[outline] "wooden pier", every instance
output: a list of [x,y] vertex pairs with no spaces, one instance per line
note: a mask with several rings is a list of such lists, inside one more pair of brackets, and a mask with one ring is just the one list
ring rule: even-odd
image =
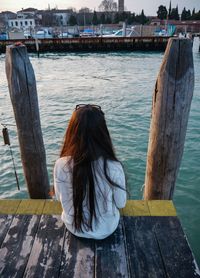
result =
[[102,240],[79,239],[68,232],[60,217],[61,211],[61,207],[59,202],[50,200],[0,200],[0,278],[17,277],[92,277],[134,277],[143,278],[154,277],[163,278],[161,277],[187,278],[200,277],[199,271],[176,213],[176,211],[171,201],[128,201],[126,207],[121,210],[121,216],[120,223],[116,231],[109,238]]
[[27,47],[28,52],[37,52],[37,44],[39,47],[39,52],[43,53],[46,52],[81,52],[116,51],[164,51],[168,43],[169,37],[93,37],[89,38],[66,38],[60,39],[56,38],[52,39],[38,39],[36,44],[36,40],[32,39],[10,40],[0,41],[0,54],[6,52],[6,45],[12,45],[19,41]]

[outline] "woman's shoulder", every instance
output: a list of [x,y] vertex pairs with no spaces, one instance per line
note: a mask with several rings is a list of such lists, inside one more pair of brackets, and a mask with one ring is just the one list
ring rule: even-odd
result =
[[63,156],[65,157],[61,157],[56,160],[55,165],[55,169],[68,170],[69,168],[70,165],[71,167],[71,157],[69,156]]

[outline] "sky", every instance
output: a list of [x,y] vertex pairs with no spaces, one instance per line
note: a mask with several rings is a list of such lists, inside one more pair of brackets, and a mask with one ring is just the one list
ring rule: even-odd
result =
[[[7,10],[15,12],[22,9],[22,8],[26,8],[31,7],[39,9],[46,9],[50,4],[50,8],[67,9],[65,8],[73,7],[79,9],[83,7],[87,7],[93,10],[93,9],[98,10],[98,6],[99,6],[102,0],[44,0],[40,1],[36,0],[0,0],[0,11],[4,11]],[[168,9],[170,0],[125,0],[125,5],[126,9],[133,12],[140,13],[143,8],[146,15],[155,15],[159,5],[165,5]],[[178,4],[179,8],[179,12],[183,10],[184,5],[187,9],[191,9],[195,8],[198,12],[200,9],[200,0],[171,0],[173,8]],[[119,0],[114,0],[117,2]]]

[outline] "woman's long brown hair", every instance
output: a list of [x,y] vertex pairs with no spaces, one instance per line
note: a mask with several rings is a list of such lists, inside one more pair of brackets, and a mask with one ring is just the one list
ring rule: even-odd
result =
[[[69,156],[71,157],[72,165],[73,200],[74,210],[74,226],[77,231],[82,231],[82,227],[88,230],[92,230],[92,224],[93,218],[97,219],[96,212],[97,207],[95,190],[96,178],[96,172],[99,170],[94,168],[94,161],[101,157],[104,159],[104,174],[110,185],[120,187],[111,180],[108,174],[107,167],[107,160],[118,161],[114,152],[111,140],[103,112],[95,106],[90,105],[86,105],[74,111],[70,120],[64,139],[64,143],[62,148],[60,157]],[[89,220],[85,219],[83,212],[83,202],[86,197],[88,201],[87,205],[90,212]]]

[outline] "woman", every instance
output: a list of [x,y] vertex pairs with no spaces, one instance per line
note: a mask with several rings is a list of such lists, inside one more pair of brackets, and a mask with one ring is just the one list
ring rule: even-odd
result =
[[119,209],[125,206],[126,200],[125,178],[123,169],[120,162],[116,158],[104,116],[100,106],[87,104],[89,105],[77,105],[73,113],[67,129],[60,157],[56,162],[54,170],[54,182],[56,198],[61,202],[63,211],[61,216],[68,230],[75,235],[81,237],[99,239],[105,238],[114,232],[118,225],[120,216]]

